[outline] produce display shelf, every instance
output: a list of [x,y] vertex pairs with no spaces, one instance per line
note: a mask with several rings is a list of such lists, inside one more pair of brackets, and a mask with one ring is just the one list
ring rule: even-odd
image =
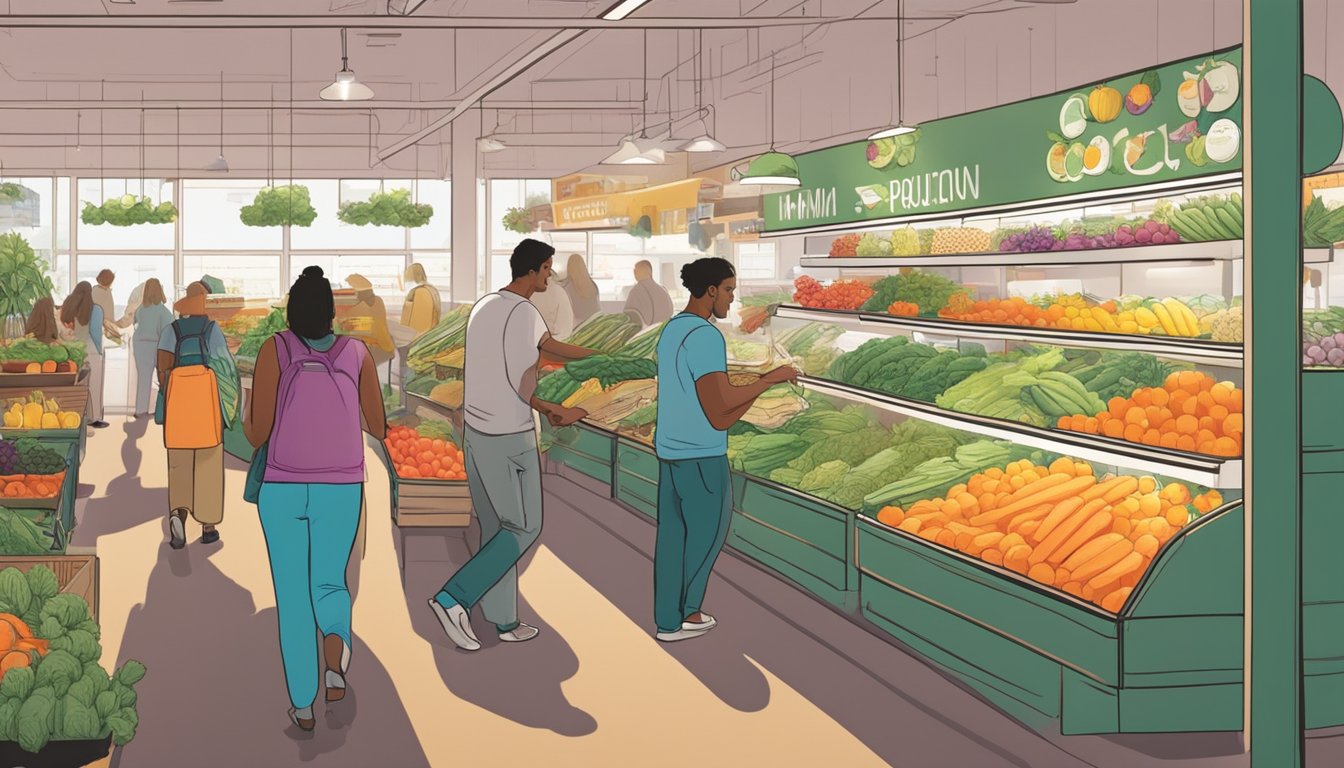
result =
[[960,338],[1047,343],[1063,347],[1145,352],[1159,357],[1227,368],[1241,368],[1243,364],[1243,349],[1242,344],[1158,336],[1143,336],[1097,332],[1076,332],[1053,329],[979,323],[932,318],[896,316],[875,313],[809,308],[792,305],[778,305],[773,316],[784,319],[834,324],[863,333],[898,335],[911,332]]
[[397,473],[385,445],[379,441],[377,452],[389,474],[390,499],[393,521],[400,528],[463,528],[470,525],[473,507],[466,481],[402,478]]
[[[1192,261],[1203,262],[1237,260],[1244,256],[1243,240],[1222,240],[1165,245],[1030,252],[988,252],[961,254],[945,254],[898,257],[831,257],[823,255],[807,255],[800,260],[803,268],[876,269],[922,266],[930,267],[1023,266],[1075,266],[1089,264],[1155,263]],[[1312,249],[1326,251],[1327,262],[1329,249]],[[831,245],[828,238],[826,248]]]
[[971,414],[951,412],[929,403],[907,399],[850,385],[809,376],[801,376],[798,382],[812,390],[944,426],[1105,465],[1117,465],[1133,470],[1153,473],[1221,489],[1242,488],[1242,460],[1186,453],[1082,433],[1048,429]]
[[448,419],[458,418],[461,412],[461,408],[453,408],[447,405],[434,400],[427,396],[414,393],[406,392],[406,397],[417,405],[427,407]]
[[950,672],[1019,720],[1032,724],[1042,716],[1059,719],[1064,734],[1236,730],[1241,727],[1242,653],[1240,559],[1226,557],[1241,545],[1244,522],[1240,499],[1227,503],[1183,529],[1162,547],[1117,615],[1016,574],[859,516],[855,539],[861,610],[866,619]]
[[[801,266],[810,269],[888,269],[900,267],[1062,267],[1095,264],[1233,261],[1244,257],[1243,240],[1194,242],[1168,245],[1031,252],[988,252],[965,254],[947,254],[898,257],[832,257],[825,255],[832,239],[808,237],[805,244],[806,255],[801,260]],[[1332,248],[1304,248],[1303,262],[1311,264],[1331,263],[1335,258]]]

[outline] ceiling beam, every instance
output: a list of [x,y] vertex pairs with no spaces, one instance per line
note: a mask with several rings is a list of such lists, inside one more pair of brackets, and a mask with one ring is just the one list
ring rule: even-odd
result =
[[[325,110],[365,112],[369,110],[451,110],[463,104],[464,100],[432,101],[392,100],[352,102],[314,100],[305,101],[228,100],[223,103],[225,111],[246,110],[275,110],[279,112],[294,110]],[[219,111],[219,100],[198,99],[178,100],[91,100],[0,100],[0,110],[16,109],[31,110],[170,110],[174,109]],[[510,100],[492,101],[486,100],[481,103],[486,109],[536,111],[582,111],[593,110],[617,112],[640,112],[641,102],[626,100],[558,100],[528,101]]]
[[378,151],[377,156],[380,161],[384,161],[432,135],[463,115],[492,92],[505,85],[532,66],[585,33],[584,29],[564,29],[554,34],[535,47],[529,47],[523,55],[511,62],[465,96],[462,100],[450,113],[431,122],[425,127],[388,147]]
[[[246,30],[267,29],[450,29],[589,30],[650,29],[754,29],[776,27],[816,26],[854,20],[840,17],[675,17],[651,18],[628,17],[617,21],[586,17],[510,17],[354,16],[315,15],[307,16],[257,15],[197,15],[181,16],[146,14],[104,16],[7,14],[0,17],[0,28],[17,29],[242,29]],[[882,17],[863,17],[862,22],[882,21]],[[929,18],[946,19],[946,14]],[[915,21],[914,15],[903,18]]]

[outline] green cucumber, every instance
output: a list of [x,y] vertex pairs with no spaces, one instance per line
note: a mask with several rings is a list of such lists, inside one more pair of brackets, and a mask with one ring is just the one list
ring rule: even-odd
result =
[[1221,223],[1229,229],[1236,240],[1243,237],[1243,232],[1242,225],[1229,212],[1226,208],[1218,208],[1216,211],[1217,216]]

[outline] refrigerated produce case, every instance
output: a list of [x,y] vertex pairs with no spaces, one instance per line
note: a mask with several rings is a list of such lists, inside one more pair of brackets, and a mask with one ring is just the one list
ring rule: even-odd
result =
[[[1107,247],[1108,243],[1030,252],[934,253],[909,256],[831,256],[831,246],[844,232],[806,236],[802,289],[743,308],[730,350],[754,343],[803,369],[802,389],[810,407],[780,422],[730,435],[734,504],[729,546],[931,660],[1015,717],[1038,726],[1057,719],[1064,733],[1237,730],[1242,727],[1244,536],[1242,447],[1239,414],[1242,396],[1241,241],[1232,238]],[[841,499],[844,476],[801,479],[817,467],[758,469],[762,461],[733,454],[747,432],[769,435],[767,450],[787,452],[789,425],[821,401],[858,410],[887,430],[912,422],[990,440],[1045,466],[1060,458],[1087,463],[1098,476],[1152,476],[1157,488],[1184,487],[1191,498],[1170,518],[1179,521],[1106,607],[1009,567],[901,527],[879,493]],[[1344,372],[1315,367],[1304,378],[1304,632],[1318,639],[1305,650],[1308,728],[1344,724],[1344,670],[1320,625],[1334,625],[1344,600],[1323,570],[1332,560],[1324,550],[1340,535],[1326,505],[1344,490],[1340,423],[1326,404],[1338,398]],[[637,404],[615,423],[591,422],[545,434],[549,465],[649,517],[656,517],[658,465],[651,448],[653,411]],[[900,364],[870,380],[831,367],[866,343],[928,348],[923,359],[985,357],[985,365],[951,380],[914,381]],[[970,375],[995,365],[1015,366],[1010,408],[990,409],[994,397],[939,398]],[[1159,209],[1231,205],[1236,188],[1202,188],[1197,195],[1115,204],[1112,220],[1131,221]],[[951,286],[941,305],[929,307],[864,306],[887,277],[938,275],[909,281],[916,292]],[[1305,291],[1330,282],[1333,248],[1305,250]],[[1344,329],[1328,306],[1303,318],[1307,346]],[[1014,221],[982,219],[974,223],[992,244],[1030,227],[1028,215]],[[1169,423],[1146,423],[1155,392],[1165,408],[1186,387],[1193,388]],[[1096,383],[1092,396],[1065,397],[1056,373]],[[946,484],[901,498],[902,514],[947,492]],[[867,287],[809,303],[826,284],[846,281]],[[1049,212],[1065,243],[1076,212]],[[948,309],[946,299],[964,290],[967,300]],[[1025,361],[1044,359],[1041,371],[1022,370]],[[933,243],[920,225],[912,241]],[[887,485],[918,474],[907,467]]]

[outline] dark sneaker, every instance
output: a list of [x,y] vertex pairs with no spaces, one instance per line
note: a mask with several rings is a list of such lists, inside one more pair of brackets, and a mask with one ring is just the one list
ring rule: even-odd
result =
[[108,427],[109,423],[105,421],[101,420],[90,422],[89,426],[95,428],[100,429]]
[[203,532],[201,538],[201,544],[209,544],[217,542],[221,539],[217,529],[212,529]]

